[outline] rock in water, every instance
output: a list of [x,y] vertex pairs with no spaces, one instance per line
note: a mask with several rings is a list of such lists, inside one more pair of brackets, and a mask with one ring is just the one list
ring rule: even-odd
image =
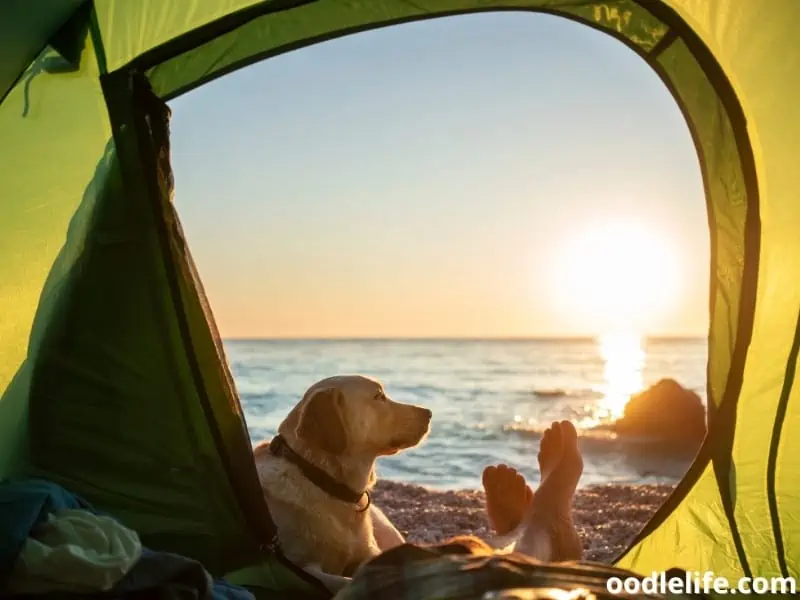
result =
[[685,388],[673,379],[662,379],[649,388],[631,397],[625,409],[624,416],[616,422],[614,428],[617,433],[623,436],[639,436],[666,443],[679,445],[686,449],[697,450],[706,434],[706,411],[701,399],[697,394]]

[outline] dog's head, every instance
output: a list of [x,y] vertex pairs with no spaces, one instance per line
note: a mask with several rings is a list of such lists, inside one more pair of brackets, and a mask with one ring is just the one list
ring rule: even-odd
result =
[[307,391],[299,404],[295,407],[281,426],[281,434],[315,452],[321,452],[333,457],[354,456],[369,458],[394,454],[417,445],[428,433],[432,414],[430,410],[415,405],[399,403],[389,398],[379,382],[371,378],[358,375],[347,375],[328,378],[316,383]]

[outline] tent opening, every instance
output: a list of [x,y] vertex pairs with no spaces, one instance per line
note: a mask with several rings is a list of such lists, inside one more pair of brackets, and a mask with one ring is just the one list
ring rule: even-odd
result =
[[[224,299],[229,327],[246,327],[275,310],[275,298],[289,297],[285,288],[296,287],[298,295],[291,304],[309,313],[325,314],[326,323],[341,324],[346,318],[345,303],[337,298],[337,284],[348,281],[346,272],[371,271],[384,268],[391,275],[385,279],[385,287],[396,289],[403,287],[416,289],[406,281],[404,286],[402,279],[392,280],[391,273],[402,272],[402,267],[379,264],[375,261],[375,250],[364,254],[363,258],[370,266],[362,265],[348,253],[348,260],[356,261],[344,264],[333,249],[341,247],[353,233],[348,229],[337,230],[330,220],[335,215],[348,214],[351,221],[357,218],[359,226],[370,231],[385,232],[393,215],[382,222],[377,217],[381,199],[369,197],[359,190],[358,184],[349,187],[341,181],[359,182],[356,171],[371,169],[374,163],[358,164],[369,152],[381,154],[386,164],[391,164],[391,151],[397,144],[389,126],[382,128],[378,123],[379,117],[369,122],[382,140],[367,149],[355,150],[339,141],[345,133],[336,129],[336,121],[344,123],[341,129],[348,129],[351,136],[358,135],[357,124],[359,111],[368,111],[365,104],[360,104],[356,93],[349,92],[351,86],[355,88],[357,77],[375,77],[378,72],[387,68],[378,66],[380,55],[377,49],[377,42],[363,42],[376,56],[371,64],[375,71],[366,70],[355,74],[335,67],[358,53],[358,47],[351,42],[350,49],[337,51],[333,48],[338,42],[324,42],[319,46],[320,54],[316,55],[308,49],[301,49],[270,60],[261,65],[250,67],[205,87],[201,94],[208,94],[217,105],[226,105],[230,108],[220,119],[224,121],[246,111],[252,106],[259,106],[263,114],[271,115],[283,123],[261,132],[254,123],[246,134],[234,137],[230,132],[234,126],[218,124],[217,132],[221,132],[214,142],[207,142],[200,133],[200,111],[194,113],[194,123],[181,110],[190,111],[196,101],[194,93],[170,102],[176,112],[173,122],[173,142],[179,145],[180,133],[174,133],[179,129],[185,136],[185,157],[179,159],[180,151],[175,152],[177,180],[181,181],[182,165],[187,175],[182,179],[186,187],[177,189],[177,203],[190,237],[202,273],[205,259],[215,273],[226,272],[224,287],[228,291],[236,287],[235,301]],[[234,198],[229,198],[231,214],[223,226],[217,219],[205,218],[196,198],[209,188],[212,178],[196,177],[190,172],[191,162],[210,152],[221,160],[223,154],[233,153],[243,165],[253,153],[254,146],[267,155],[260,158],[276,166],[276,171],[291,174],[294,167],[280,160],[289,152],[297,152],[305,157],[304,163],[312,177],[302,180],[294,179],[296,186],[287,185],[290,175],[262,180],[261,174],[243,175],[241,169],[230,175],[225,185],[242,189],[241,179],[245,178],[252,187],[244,192],[250,200],[240,200],[243,204],[241,208],[234,206]],[[270,382],[270,398],[277,396],[275,407],[262,406],[256,409],[259,416],[250,419],[250,436],[256,442],[273,434],[276,423],[272,422],[289,409],[292,401],[297,399],[303,393],[303,382],[307,385],[312,382],[307,374],[305,380],[290,371],[284,374],[277,371],[276,377],[288,376],[292,383],[283,385]],[[235,372],[248,383],[238,391],[243,395],[244,413],[248,414],[248,400],[263,394],[258,382],[248,375],[259,349],[248,333],[239,333],[236,337],[245,339],[231,340],[226,344]],[[313,242],[303,242],[307,249],[303,255],[306,261],[318,263],[317,276],[324,271],[327,276],[313,281],[294,281],[285,275],[302,264],[302,257],[294,263],[284,256],[294,254],[284,250],[292,245],[291,236],[296,235],[288,223],[304,223],[305,236],[312,237],[319,246],[327,248],[315,254],[310,249]],[[288,108],[269,97],[277,89],[284,90],[293,105],[298,97],[315,98],[327,92],[330,96],[327,100],[331,115],[329,121],[314,115],[314,107],[308,101],[304,102],[305,118],[302,122],[288,119]],[[259,264],[268,266],[259,270],[258,281],[252,280],[241,266],[235,266],[247,252],[243,247],[244,231],[262,230],[261,236],[268,240],[259,249]],[[299,356],[303,350],[299,340],[292,341],[283,340],[274,342],[267,353],[279,365],[281,355]],[[380,297],[365,288],[362,294],[365,304],[348,307],[367,321],[370,305],[374,306]],[[707,339],[703,340],[691,347],[689,361],[695,361],[701,370],[705,369]],[[329,164],[332,155],[341,152],[355,154],[353,172]],[[330,353],[349,351],[358,356],[359,344],[345,346],[347,350],[331,345],[330,341],[319,350],[321,364],[329,364],[324,359]],[[467,95],[464,90],[453,91],[452,95],[444,98],[433,97],[429,94],[419,101],[431,105],[443,105]],[[309,332],[304,335],[288,329],[280,329],[276,337],[338,337],[336,332]],[[632,60],[653,81],[670,105],[675,106],[672,98],[662,84],[633,54]],[[699,213],[706,210],[698,193],[698,237],[706,243],[708,217]],[[431,23],[397,26],[389,31],[379,31],[358,34],[373,40],[390,35],[394,29],[432,27]],[[325,190],[317,190],[319,201],[315,204],[304,199],[311,189],[308,179],[318,179],[324,183]],[[270,322],[278,327],[291,320],[294,314],[301,320],[300,310],[296,309],[288,313],[272,314]],[[233,85],[229,80],[237,79],[241,91],[232,104],[226,104],[224,86]],[[531,99],[517,93],[516,102],[509,102],[508,113],[524,115],[523,104]],[[409,101],[413,95],[404,96],[400,92],[396,105],[381,105],[381,110],[387,115],[397,115],[397,106]],[[415,166],[407,169],[411,173],[425,173],[425,165],[434,165],[434,159],[423,155]],[[200,242],[202,234],[206,239],[220,235],[226,228],[230,232],[222,238],[236,241],[207,244],[204,250]],[[396,202],[407,202],[410,194],[397,191],[397,184],[390,179],[394,185],[387,186]],[[498,13],[496,17],[513,23],[512,18],[528,24],[530,15],[514,15]],[[691,137],[687,135],[687,146],[691,155],[689,168],[697,169],[695,148]],[[547,79],[528,74],[540,90],[553,86]],[[474,20],[491,17],[485,14],[451,18],[447,21]],[[327,290],[325,294],[310,293],[303,299],[299,290],[313,289],[317,287]],[[323,61],[317,68],[328,72],[317,80],[311,66],[318,61]],[[209,292],[214,306],[222,306],[221,302],[214,299],[217,293],[220,298],[225,294],[212,288]],[[683,475],[688,463],[677,461],[672,470]],[[349,197],[350,203],[344,206],[336,203],[336,193]],[[704,372],[698,390],[705,401],[706,376]],[[225,149],[225,140],[235,140],[239,148],[233,151]],[[611,77],[614,67],[606,66],[608,73],[604,74],[599,68],[598,80]],[[605,360],[605,370],[613,375],[616,362]],[[466,135],[462,138],[465,142],[480,145],[477,131],[471,140]],[[588,162],[588,156],[572,155],[573,163]],[[332,81],[339,82],[341,93],[330,92]],[[388,76],[373,85],[391,85],[392,78]],[[250,224],[232,234],[239,226],[235,216]],[[552,20],[562,24],[562,20],[545,15],[538,17],[546,22]],[[472,241],[475,252],[484,252],[488,244],[480,246]],[[286,204],[277,200],[284,197],[297,206],[287,208]],[[441,481],[441,475],[430,474],[429,482]],[[428,206],[428,209],[443,215],[449,211]],[[678,109],[674,112],[682,127],[685,122]],[[597,194],[605,199],[611,192],[601,189]],[[271,143],[279,149],[273,155],[268,149]],[[507,257],[497,256],[495,263],[507,262]],[[708,281],[707,264],[700,277]],[[465,263],[463,250],[452,254],[461,256],[461,263]],[[636,358],[632,358],[634,365],[627,368],[636,373]],[[693,459],[696,447],[689,451],[689,462]],[[578,29],[577,25],[567,22],[564,27]],[[587,110],[586,106],[576,105],[575,111]],[[326,64],[321,57],[323,51],[330,60]],[[595,119],[599,117],[603,110],[596,107]],[[305,363],[300,371],[307,372],[310,367]],[[597,136],[602,139],[610,133],[605,131]],[[437,225],[437,230],[445,230],[448,225]],[[707,302],[707,290],[703,290],[703,301]],[[447,272],[452,273],[458,269],[451,265]],[[367,345],[367,355],[376,353]],[[495,93],[509,95],[507,89]],[[702,190],[702,183],[698,177],[697,186]],[[655,352],[656,357],[662,350],[657,346]],[[636,393],[642,389],[631,389],[629,393]],[[633,235],[628,240],[642,240]],[[458,127],[470,129],[462,122]],[[464,170],[472,172],[478,165]],[[443,278],[439,286],[448,285]],[[420,223],[426,219],[420,212]],[[597,348],[598,354],[604,354],[602,348]],[[217,311],[217,320],[224,317]],[[536,230],[534,235],[540,235],[543,231]],[[424,195],[425,191],[417,191],[417,195]],[[239,317],[233,317],[235,307]],[[658,258],[658,251],[650,255]],[[452,132],[443,125],[448,135]],[[705,263],[701,257],[696,263]],[[207,283],[211,280],[205,275],[204,279]],[[462,192],[454,192],[453,196],[458,196]],[[488,106],[486,112],[494,112]],[[540,287],[535,293],[543,293]],[[358,368],[355,363],[349,362],[353,367]],[[520,72],[520,81],[525,77]],[[421,89],[417,85],[410,89]],[[589,239],[594,241],[593,237],[590,232]],[[222,249],[227,243],[231,247]],[[263,294],[262,289],[271,291]],[[475,474],[480,472],[476,465]],[[625,62],[625,68],[632,68]],[[435,134],[427,132],[434,139]],[[201,170],[194,173],[210,172]],[[453,294],[464,297],[463,293]],[[531,445],[527,439],[524,444]],[[275,208],[263,208],[270,205]]]

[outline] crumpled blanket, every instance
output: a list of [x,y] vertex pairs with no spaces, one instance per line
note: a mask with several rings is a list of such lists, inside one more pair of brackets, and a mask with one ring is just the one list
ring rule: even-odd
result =
[[84,509],[63,509],[49,514],[44,521],[33,528],[23,546],[7,583],[7,589],[15,593],[43,593],[55,591],[93,592],[110,590],[136,565],[141,555],[142,547],[137,533],[125,527],[112,518],[94,514]]
[[[244,588],[213,579],[200,563],[186,557],[139,547],[139,557],[134,560],[133,540],[116,539],[120,547],[106,555],[107,563],[117,565],[104,573],[95,573],[96,592],[77,591],[75,579],[70,582],[60,581],[59,585],[48,588],[47,600],[87,598],[101,598],[105,600],[132,600],[142,598],[216,600],[255,600],[254,595]],[[31,541],[41,534],[43,525],[51,545],[54,541],[55,532],[46,529],[55,522],[53,516],[70,516],[72,525],[77,526],[75,516],[89,514],[99,518],[111,518],[96,510],[83,499],[53,483],[40,478],[0,483],[0,597],[15,590],[8,588],[10,583],[19,585],[23,561],[30,557]],[[99,554],[89,558],[91,547],[84,547],[80,550],[71,549],[69,561],[82,561],[82,568],[88,567],[88,562],[99,559]],[[16,593],[14,598],[41,598],[41,594],[33,594],[34,583],[28,579],[25,590],[26,594]],[[85,528],[80,535],[84,540],[93,535],[99,535],[97,528],[92,535]],[[88,585],[89,575],[84,571],[80,578],[80,585]],[[46,581],[40,581],[37,591],[42,591]],[[109,527],[108,523],[101,520],[93,524],[103,523],[102,527]],[[116,535],[123,536],[122,530],[117,528]],[[48,579],[57,571],[51,570]],[[67,559],[62,553],[59,560]]]

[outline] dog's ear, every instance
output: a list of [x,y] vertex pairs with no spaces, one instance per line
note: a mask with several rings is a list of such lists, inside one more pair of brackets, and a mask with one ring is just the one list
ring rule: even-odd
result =
[[343,398],[341,391],[334,388],[329,388],[317,392],[307,400],[301,412],[296,432],[296,436],[310,446],[335,456],[340,455],[345,451],[347,444],[345,428],[341,412],[341,405]]

